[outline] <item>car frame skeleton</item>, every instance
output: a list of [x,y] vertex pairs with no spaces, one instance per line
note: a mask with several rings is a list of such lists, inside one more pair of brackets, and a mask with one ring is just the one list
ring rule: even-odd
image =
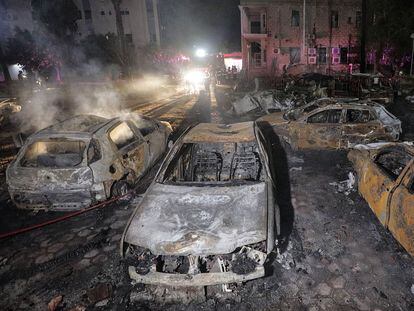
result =
[[301,107],[292,110],[285,113],[273,113],[259,118],[258,121],[263,121],[267,122],[274,128],[275,132],[279,135],[294,149],[346,149],[358,144],[369,143],[379,141],[398,141],[401,131],[401,122],[381,105],[371,101],[357,101],[353,99],[345,99],[321,98]]
[[20,208],[29,208],[53,210],[75,210],[106,199],[110,197],[125,194],[130,186],[145,174],[165,151],[168,143],[168,138],[172,130],[169,124],[144,118],[136,114],[130,113],[125,118],[121,117],[110,119],[89,115],[80,115],[54,125],[30,136],[19,152],[16,158],[7,169],[6,176],[10,196],[14,204]]
[[274,197],[274,186],[263,134],[252,121],[230,125],[208,124],[199,124],[182,135],[171,150],[140,204],[136,208],[125,229],[121,242],[121,252],[129,265],[129,276],[138,283],[178,287],[206,286],[241,282],[265,276],[264,264],[269,253],[274,249],[276,237],[279,233],[279,210]]
[[378,143],[380,144],[358,145],[348,153],[348,158],[352,163],[358,175],[358,188],[359,192],[366,201],[382,225],[387,228],[403,247],[412,255],[414,255],[414,157],[414,148],[412,144],[402,143]]

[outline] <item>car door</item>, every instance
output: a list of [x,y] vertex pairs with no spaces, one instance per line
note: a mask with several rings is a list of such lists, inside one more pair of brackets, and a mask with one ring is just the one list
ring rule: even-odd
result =
[[405,151],[397,146],[382,149],[373,155],[372,159],[366,162],[365,167],[361,168],[361,171],[359,175],[359,190],[373,211],[384,226],[387,226],[389,214],[388,211],[388,205],[391,198],[390,196],[401,182],[405,170],[410,160]]
[[331,108],[318,111],[309,115],[301,121],[298,122],[296,127],[297,133],[291,136],[293,137],[297,137],[298,141],[298,148],[308,148],[317,149],[322,148],[335,149],[340,147],[341,124],[342,112],[342,108]]
[[149,148],[149,160],[151,165],[163,154],[166,149],[166,143],[165,134],[160,125],[156,122],[152,120],[148,119],[143,119],[136,124],[139,130],[144,139],[147,143]]
[[341,143],[341,147],[346,148],[353,145],[363,143],[368,143],[375,139],[378,133],[379,129],[381,125],[374,115],[370,111],[369,109],[347,108],[345,114],[345,119],[342,128]]
[[128,172],[132,172],[135,174],[135,178],[141,177],[147,169],[149,160],[148,157],[148,146],[140,135],[140,134],[134,131],[134,126],[128,120],[117,124],[108,131],[108,137],[117,151],[117,159],[112,169],[113,170],[120,169],[117,163],[121,163],[124,170],[124,174]]
[[414,255],[414,169],[413,158],[411,160],[402,181],[392,194],[392,196],[389,207],[389,215],[388,228],[393,235],[406,250],[412,255]]

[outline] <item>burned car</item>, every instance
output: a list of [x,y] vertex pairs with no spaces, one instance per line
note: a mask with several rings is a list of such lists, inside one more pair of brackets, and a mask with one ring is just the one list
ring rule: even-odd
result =
[[273,250],[279,229],[279,209],[275,201],[273,179],[269,166],[268,146],[262,133],[253,122],[247,122],[229,125],[209,124],[199,124],[182,135],[171,150],[152,184],[147,191],[141,203],[137,206],[126,227],[121,242],[121,251],[128,264],[130,277],[138,283],[179,287],[184,286],[203,286],[243,282],[265,276],[264,264],[269,253]]
[[0,98],[0,126],[2,126],[7,123],[12,115],[21,111],[21,106],[17,104],[16,99],[10,98]]
[[6,173],[8,188],[11,199],[17,207],[54,210],[75,210],[108,198],[125,194],[130,186],[147,172],[165,151],[168,143],[168,138],[172,130],[169,124],[145,118],[131,112],[127,117],[108,119],[91,115],[80,115],[56,124],[31,135],[20,150],[16,158],[9,166]]
[[286,112],[273,113],[257,119],[260,121],[268,122],[274,129],[276,133],[282,137],[293,149],[346,149],[357,144],[381,141],[398,141],[402,130],[400,121],[382,106],[372,101],[359,101],[342,99],[325,98],[317,100],[297,109]]
[[413,158],[414,148],[413,144],[402,143],[383,143],[379,144],[359,145],[348,153],[348,158],[353,164],[358,176],[358,186],[359,192],[369,205],[371,209],[377,217],[382,225],[386,227],[404,248],[412,255],[414,255],[414,166]]

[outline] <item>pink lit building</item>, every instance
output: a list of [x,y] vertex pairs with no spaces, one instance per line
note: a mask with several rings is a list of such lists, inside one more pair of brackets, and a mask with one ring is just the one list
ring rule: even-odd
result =
[[241,0],[240,8],[241,14],[241,31],[243,67],[249,77],[269,77],[281,75],[285,71],[294,74],[309,72],[327,73],[331,72],[346,71],[357,63],[359,58],[358,37],[361,20],[361,0]]

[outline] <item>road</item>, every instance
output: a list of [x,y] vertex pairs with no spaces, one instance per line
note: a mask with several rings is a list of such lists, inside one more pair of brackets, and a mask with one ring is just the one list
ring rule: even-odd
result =
[[[154,167],[136,189],[136,195],[128,201],[118,202],[57,224],[0,241],[0,304],[3,310],[44,310],[48,302],[56,296],[63,295],[62,307],[66,310],[82,306],[90,308],[97,307],[96,290],[103,296],[102,284],[111,288],[110,292],[101,303],[103,310],[159,309],[180,310],[413,310],[414,301],[411,289],[414,278],[414,261],[380,224],[356,190],[346,193],[341,192],[333,183],[345,180],[352,169],[345,152],[295,152],[280,150],[277,156],[279,180],[277,192],[281,209],[283,239],[279,247],[279,253],[270,257],[268,276],[236,287],[229,296],[211,297],[205,302],[186,305],[177,304],[163,304],[168,294],[153,300],[140,285],[131,285],[118,251],[120,238],[126,222],[157,171],[158,166]],[[175,138],[189,125],[200,122],[238,121],[223,113],[225,97],[220,89],[217,93],[211,92],[211,96],[189,96],[179,92],[163,98],[127,101],[126,105],[130,110],[171,122],[175,130]],[[31,213],[17,210],[9,203],[3,187],[0,203],[1,207],[0,228],[4,232],[60,216],[61,213]]]

